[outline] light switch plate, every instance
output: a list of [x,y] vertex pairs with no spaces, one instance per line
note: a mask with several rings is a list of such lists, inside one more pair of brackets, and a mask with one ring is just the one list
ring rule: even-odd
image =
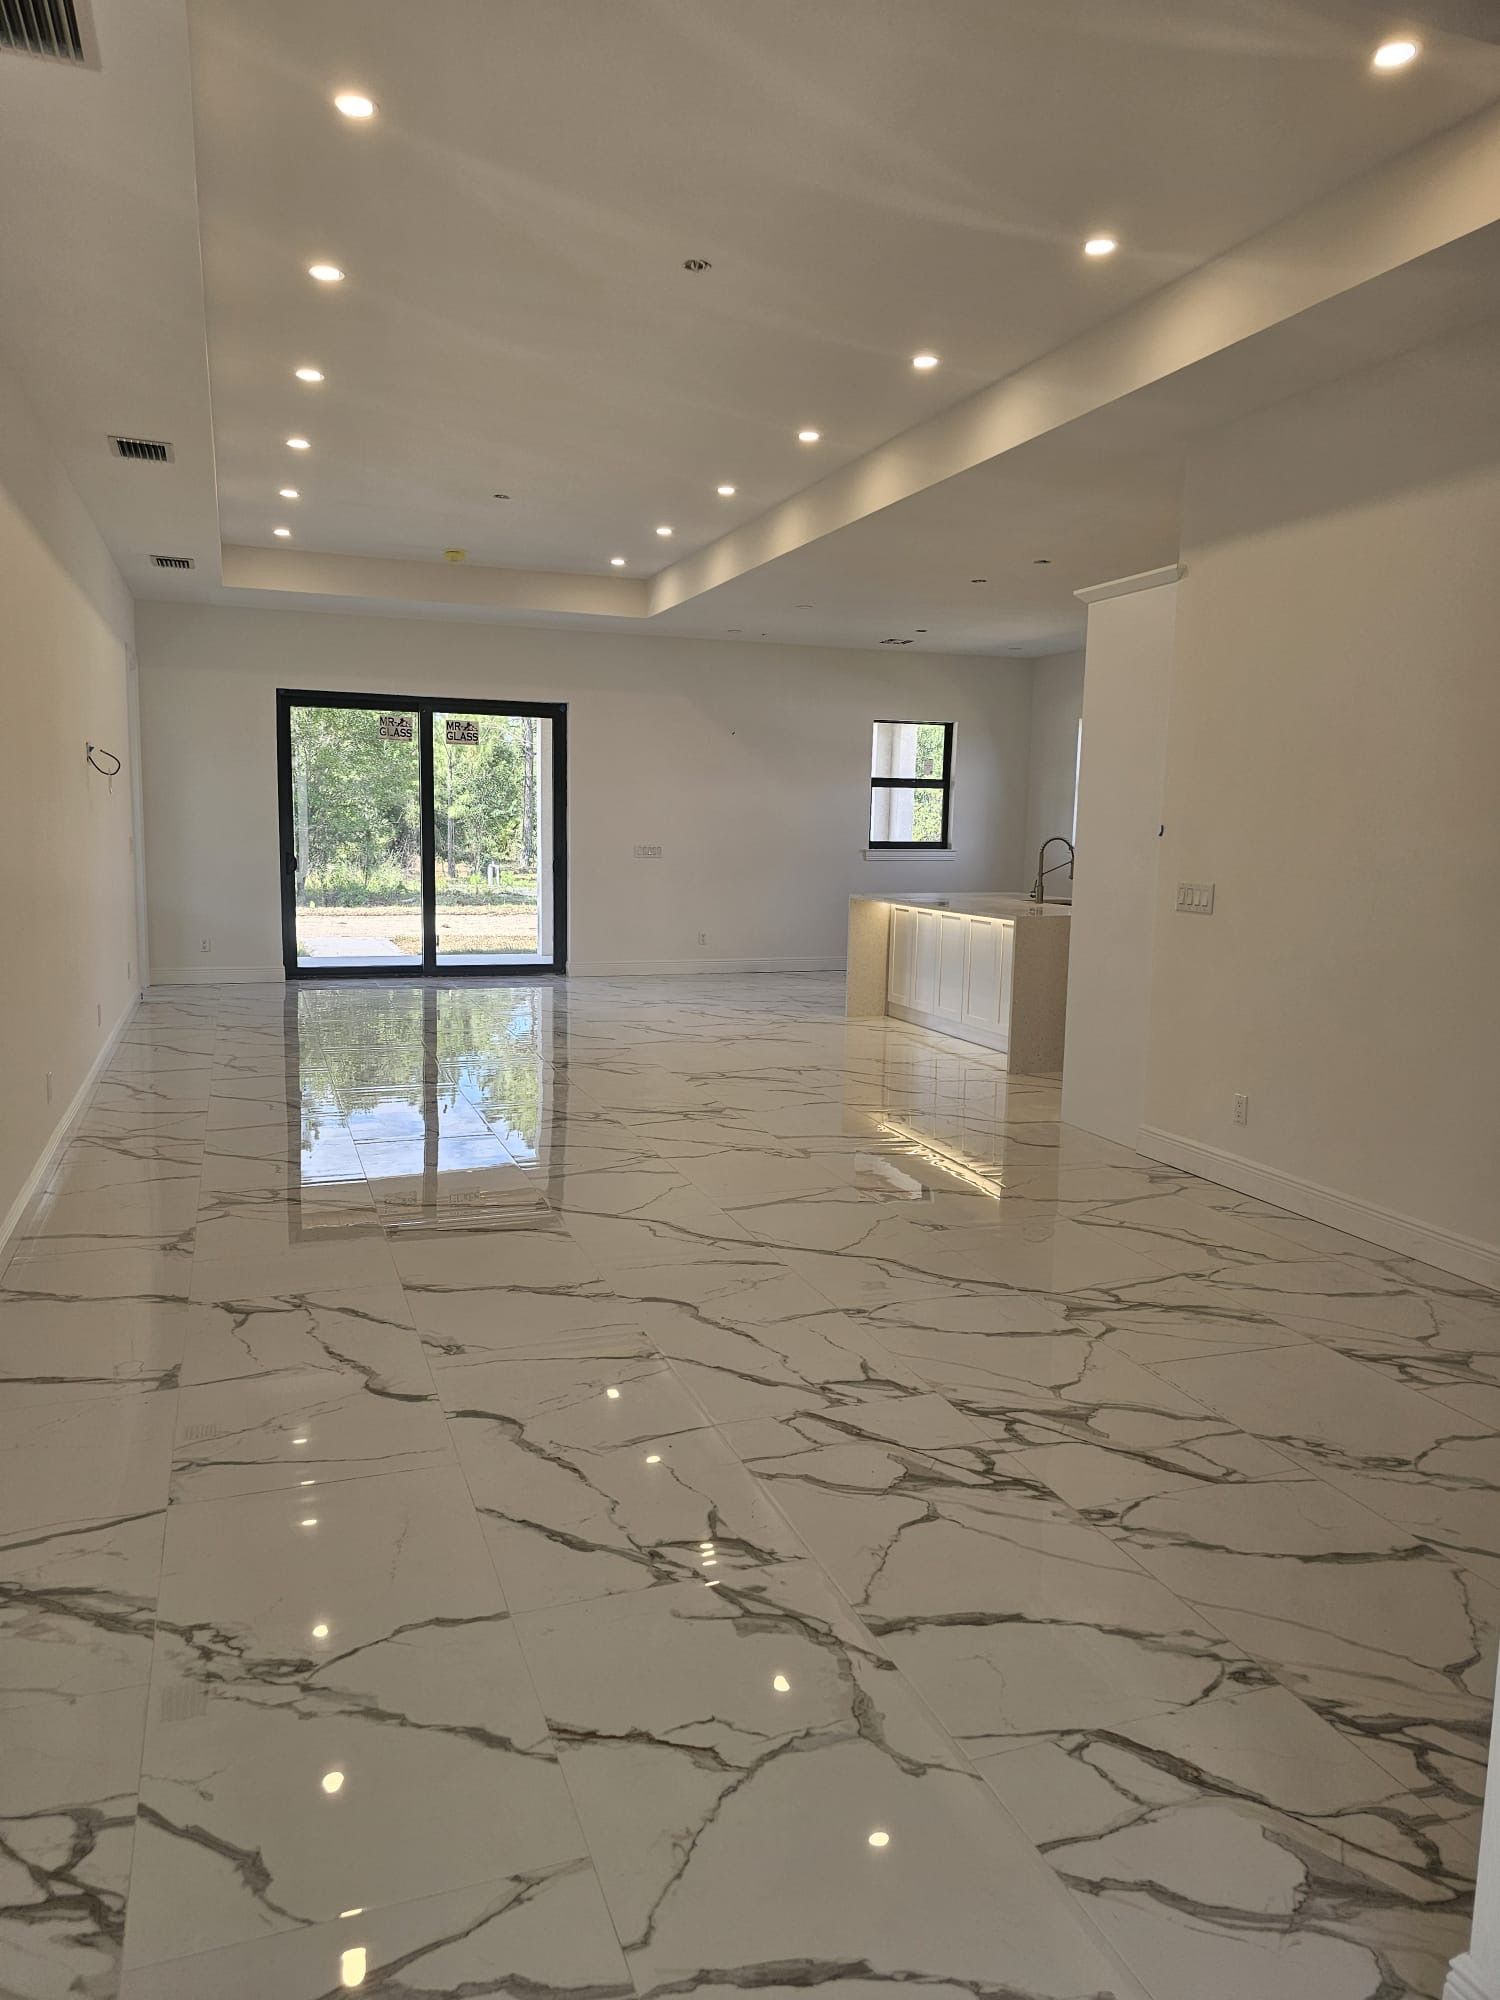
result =
[[1213,914],[1215,885],[1211,883],[1188,883],[1180,882],[1177,886],[1176,908],[1179,913],[1206,915]]
[[635,858],[643,860],[660,860],[663,856],[663,850],[661,844],[635,844],[634,853]]

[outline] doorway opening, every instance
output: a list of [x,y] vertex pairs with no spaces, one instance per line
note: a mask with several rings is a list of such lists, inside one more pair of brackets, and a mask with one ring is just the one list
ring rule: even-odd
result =
[[559,972],[566,967],[566,705],[350,694],[283,689],[277,695],[283,954],[287,977]]

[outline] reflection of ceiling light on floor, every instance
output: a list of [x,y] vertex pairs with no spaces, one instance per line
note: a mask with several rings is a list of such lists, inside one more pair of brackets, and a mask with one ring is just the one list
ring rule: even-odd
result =
[[971,1186],[978,1192],[997,1200],[1002,1198],[1005,1190],[997,1181],[920,1138],[894,1121],[881,1120],[881,1129],[889,1136],[900,1139],[916,1155]]

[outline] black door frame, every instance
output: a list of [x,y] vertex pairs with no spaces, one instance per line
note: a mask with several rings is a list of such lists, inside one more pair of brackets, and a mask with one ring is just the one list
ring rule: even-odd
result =
[[[283,962],[287,979],[464,977],[523,977],[566,972],[567,952],[567,707],[566,703],[503,701],[464,697],[401,696],[378,693],[277,688],[278,831],[279,835]],[[296,929],[296,861],[292,781],[291,712],[295,706],[340,707],[416,715],[418,726],[423,951],[421,965],[390,965],[375,961],[361,967],[324,967],[298,964]],[[553,953],[551,961],[532,964],[437,964],[433,717],[437,713],[536,716],[551,722],[552,905]]]

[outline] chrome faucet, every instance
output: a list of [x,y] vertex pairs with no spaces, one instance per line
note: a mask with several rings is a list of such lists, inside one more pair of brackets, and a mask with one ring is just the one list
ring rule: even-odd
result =
[[[1075,849],[1073,843],[1064,836],[1050,836],[1039,850],[1037,875],[1030,892],[1030,900],[1039,903],[1045,903],[1045,876],[1066,867],[1071,881],[1074,873]],[[1053,842],[1061,842],[1068,850],[1068,862],[1055,864],[1051,868],[1045,867],[1045,856]]]

